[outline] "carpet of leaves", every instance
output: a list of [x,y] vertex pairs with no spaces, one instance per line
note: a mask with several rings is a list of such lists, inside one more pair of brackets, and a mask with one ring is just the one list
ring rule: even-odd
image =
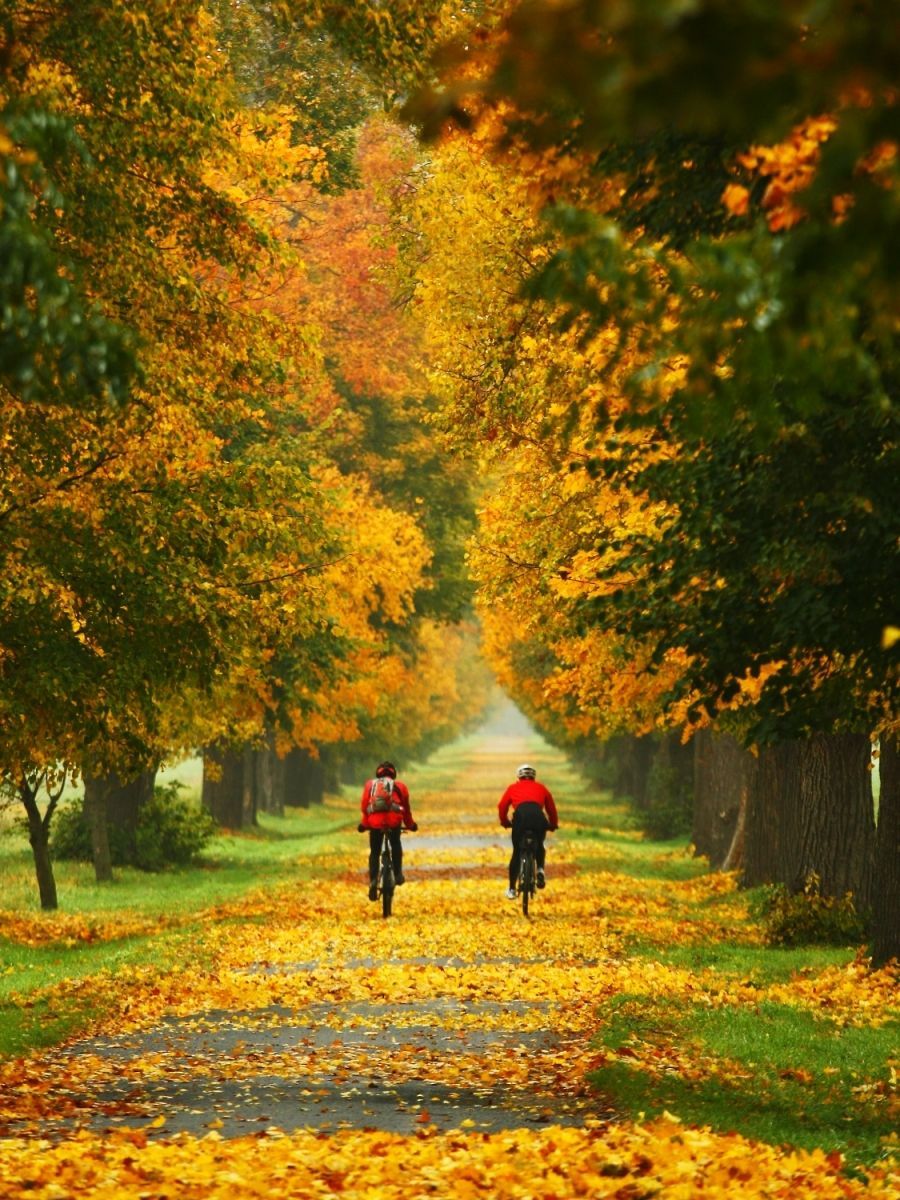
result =
[[[153,1031],[165,1020],[180,1019],[180,1028],[274,1030],[286,1022],[311,1034],[288,1049],[236,1042],[219,1057],[188,1053],[178,1044],[122,1060],[65,1046],[0,1063],[0,1170],[5,1196],[59,1200],[71,1196],[172,1198],[366,1196],[371,1199],[433,1195],[562,1198],[588,1196],[636,1200],[731,1193],[746,1197],[900,1197],[900,1174],[889,1164],[873,1169],[865,1181],[848,1177],[837,1154],[799,1152],[687,1126],[671,1115],[645,1124],[611,1118],[610,1099],[592,1095],[585,1074],[613,1056],[637,1071],[728,1077],[734,1066],[655,1039],[600,1052],[590,1044],[599,1001],[618,994],[661,996],[713,1006],[755,1006],[765,997],[808,1010],[828,1024],[878,1023],[896,1013],[896,976],[855,963],[765,986],[627,954],[632,936],[664,946],[752,937],[732,878],[715,874],[680,882],[635,879],[609,871],[575,870],[580,842],[551,843],[547,890],[538,896],[532,921],[504,899],[504,852],[488,845],[495,800],[509,767],[509,748],[502,759],[486,751],[465,773],[477,786],[418,799],[417,815],[429,845],[407,838],[407,885],[397,893],[396,913],[386,922],[367,901],[361,878],[363,850],[298,861],[296,883],[211,910],[193,961],[174,973],[131,967],[61,984],[21,1001],[85,1002],[108,1014],[92,1032],[98,1038]],[[259,1075],[351,1085],[366,1078],[371,1065],[364,1045],[311,1037],[318,1027],[365,1029],[383,1020],[386,1005],[394,1028],[434,1026],[458,1041],[451,1047],[402,1044],[389,1062],[393,1082],[413,1080],[503,1092],[529,1114],[522,1127],[485,1133],[467,1109],[454,1129],[438,1129],[423,1106],[412,1135],[365,1127],[334,1130],[265,1128],[251,1136],[223,1138],[213,1120],[203,1133],[166,1135],[166,1113],[126,1099],[112,1112],[105,1092],[113,1082],[251,1079]],[[142,922],[113,916],[83,921],[3,916],[3,933],[26,944],[120,937]],[[467,1032],[492,1029],[545,1035],[541,1045],[480,1052],[467,1045]],[[84,1127],[98,1112],[127,1123],[101,1132]],[[559,1113],[578,1114],[578,1122],[556,1123]]]

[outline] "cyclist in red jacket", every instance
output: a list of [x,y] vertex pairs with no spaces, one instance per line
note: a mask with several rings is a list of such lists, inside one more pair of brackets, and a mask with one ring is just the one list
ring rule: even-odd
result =
[[401,886],[405,881],[402,871],[401,827],[414,831],[418,828],[411,813],[408,787],[397,778],[397,771],[393,763],[386,761],[378,765],[373,778],[366,781],[361,796],[361,821],[357,827],[360,832],[368,831],[370,844],[369,861],[369,900],[377,900],[377,878],[383,837],[387,836],[390,840],[396,883]]
[[[537,868],[537,888],[545,887],[545,852],[544,839],[548,830],[555,831],[558,827],[558,815],[554,800],[549,790],[536,780],[536,770],[526,763],[517,768],[517,781],[505,790],[498,807],[500,823],[503,827],[512,829],[512,854],[509,864],[509,888],[506,893],[508,899],[516,899],[516,882],[519,870],[522,837],[527,829],[537,834],[535,855]],[[512,808],[512,819],[508,816]]]

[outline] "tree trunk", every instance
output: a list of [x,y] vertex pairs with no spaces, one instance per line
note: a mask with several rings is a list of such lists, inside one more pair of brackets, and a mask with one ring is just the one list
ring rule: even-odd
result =
[[58,909],[58,897],[49,849],[49,839],[50,817],[55,806],[52,802],[43,818],[36,800],[37,788],[32,788],[25,780],[18,787],[20,798],[27,814],[29,833],[29,841],[31,845],[42,911],[52,911]]
[[325,765],[321,758],[315,759],[311,758],[307,776],[310,804],[321,804],[324,800],[326,781],[326,774]]
[[320,760],[322,768],[323,796],[324,800],[324,793],[333,794],[340,790],[340,766],[339,761],[331,747],[320,750]]
[[739,839],[735,839],[740,812],[746,809],[746,801],[757,767],[757,759],[732,736],[704,728],[694,736],[694,802],[692,839],[696,853],[707,856],[713,869],[725,869],[726,859],[733,863],[726,869],[736,869]]
[[284,815],[284,762],[277,754],[271,745],[267,745],[256,752],[255,759],[256,778],[255,783],[258,810],[280,816]]
[[245,753],[222,746],[211,746],[204,749],[204,770],[202,792],[202,804],[220,826],[229,829],[237,829],[243,826],[245,814]]
[[799,796],[800,742],[794,741],[761,748],[755,774],[748,792],[745,821],[742,881],[744,886],[751,887],[766,883],[783,882],[784,864],[782,860],[782,848],[788,835],[787,828],[789,822],[785,795],[793,790]]
[[113,880],[112,860],[110,848],[107,815],[106,790],[106,780],[102,778],[84,776],[84,789],[83,812],[91,833],[92,855],[96,882],[109,882]]
[[243,749],[242,756],[243,771],[242,776],[242,791],[241,795],[242,805],[242,827],[258,825],[257,816],[257,792],[256,787],[258,751],[248,746]]
[[130,780],[124,781],[117,774],[112,774],[104,780],[106,792],[106,812],[109,825],[122,831],[126,836],[129,847],[133,845],[142,808],[153,798],[156,773],[156,768],[142,772]]
[[842,896],[850,890],[863,908],[871,901],[874,827],[869,760],[869,741],[866,735],[844,734],[840,735],[816,735],[808,739],[785,742],[761,751],[755,781],[748,796],[743,877],[745,887],[776,881],[795,891],[801,890],[810,874],[816,874],[823,895]]
[[616,762],[615,795],[629,798],[637,809],[647,808],[647,783],[657,746],[657,740],[651,735],[636,736],[630,735],[614,738],[612,747]]
[[294,747],[285,758],[285,805],[307,808],[313,803],[320,803],[324,796],[324,771],[321,763],[304,750]]
[[872,901],[873,857],[875,837],[874,812],[869,765],[871,757],[870,738],[865,734],[841,734],[837,735],[815,735],[804,743],[796,853],[785,882],[794,890],[799,890],[812,872],[818,876],[822,895],[841,897],[850,891],[859,910],[866,910]]
[[743,867],[747,808],[749,788],[745,788],[741,795],[738,812],[731,843],[719,869],[726,872],[733,871],[739,871]]
[[872,965],[879,968],[893,958],[900,960],[900,739],[882,737],[879,761],[881,786],[875,844],[875,877],[872,898]]

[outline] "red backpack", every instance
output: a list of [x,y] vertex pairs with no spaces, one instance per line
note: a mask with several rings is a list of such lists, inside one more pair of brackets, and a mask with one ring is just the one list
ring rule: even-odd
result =
[[394,781],[388,777],[377,777],[370,783],[367,814],[381,813],[392,811],[402,811],[402,806],[398,804],[394,797]]

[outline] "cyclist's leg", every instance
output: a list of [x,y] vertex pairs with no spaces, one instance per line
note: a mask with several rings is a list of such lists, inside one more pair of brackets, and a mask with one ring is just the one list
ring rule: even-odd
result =
[[369,878],[370,884],[377,880],[383,833],[382,829],[369,829],[370,848],[369,859]]
[[546,853],[545,840],[547,830],[546,829],[539,829],[535,831],[535,859],[538,870],[544,870]]
[[511,837],[512,841],[512,852],[509,864],[509,886],[511,890],[515,890],[517,883],[520,866],[521,850],[521,842],[523,830],[517,827],[514,819]]
[[399,881],[403,878],[402,871],[402,856],[403,852],[402,845],[401,828],[397,827],[389,829],[388,834],[390,841],[395,879]]

